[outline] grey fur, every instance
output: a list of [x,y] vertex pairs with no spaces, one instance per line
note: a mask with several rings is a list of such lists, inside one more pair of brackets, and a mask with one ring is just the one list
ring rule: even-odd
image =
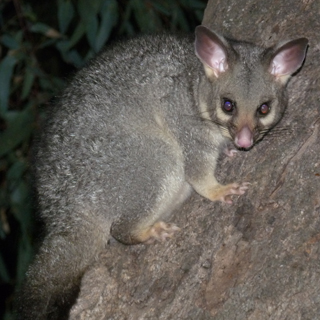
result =
[[[284,84],[275,80],[268,70],[274,49],[265,50],[245,43],[228,41],[219,36],[228,55],[228,70],[215,79],[206,76],[202,64],[194,53],[193,38],[168,35],[160,35],[140,38],[118,43],[104,51],[87,66],[78,72],[51,113],[37,148],[35,168],[40,214],[46,225],[46,237],[28,273],[19,303],[19,319],[62,319],[66,317],[63,306],[72,303],[81,275],[99,252],[106,246],[110,234],[122,243],[131,244],[156,238],[165,238],[176,230],[169,225],[159,225],[160,230],[152,228],[155,223],[162,220],[189,196],[192,189],[213,200],[226,200],[228,195],[244,193],[247,186],[234,184],[222,186],[213,178],[218,154],[237,133],[237,119],[245,113],[254,124],[255,141],[278,122],[287,104]],[[255,115],[257,107],[267,98],[272,99],[276,114],[268,127],[263,126]],[[237,101],[237,112],[227,121],[220,118],[216,110],[221,108],[221,99],[225,96]]]

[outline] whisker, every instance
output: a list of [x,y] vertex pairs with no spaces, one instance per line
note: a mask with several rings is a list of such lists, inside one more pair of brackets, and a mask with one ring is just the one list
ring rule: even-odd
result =
[[281,130],[293,130],[293,127],[291,126],[279,127],[281,126],[277,126],[275,127],[271,130],[276,130],[274,131]]
[[291,127],[275,127],[277,128],[270,129],[268,133],[268,134],[273,135],[288,135],[293,133],[294,129]]

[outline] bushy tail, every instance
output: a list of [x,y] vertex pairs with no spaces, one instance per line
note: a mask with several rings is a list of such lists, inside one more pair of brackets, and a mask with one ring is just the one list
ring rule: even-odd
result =
[[88,239],[88,230],[80,233],[74,230],[70,233],[49,235],[44,241],[33,263],[28,270],[25,282],[16,301],[16,306],[17,320],[53,320],[57,319],[62,320],[68,318],[69,310],[74,303],[78,294],[81,278],[84,272],[97,253],[102,249],[102,241],[94,241],[97,237],[92,236]]

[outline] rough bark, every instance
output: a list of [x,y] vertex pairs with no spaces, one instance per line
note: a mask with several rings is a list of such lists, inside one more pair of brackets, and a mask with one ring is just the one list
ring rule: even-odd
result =
[[110,244],[84,276],[78,301],[71,311],[70,319],[193,319],[202,320],[239,319],[260,320],[269,319],[312,320],[320,318],[320,114],[320,66],[320,2],[316,0],[265,1],[247,0],[210,0],[205,13],[203,24],[231,37],[267,45],[283,40],[304,36],[310,39],[310,46],[304,67],[289,83],[290,105],[283,120],[264,140],[248,152],[241,152],[233,159],[222,157],[217,174],[220,182],[247,181],[251,182],[250,190],[231,205],[210,202],[195,194],[181,209],[176,211],[171,220],[183,229],[172,240],[152,245],[123,246],[117,243]]

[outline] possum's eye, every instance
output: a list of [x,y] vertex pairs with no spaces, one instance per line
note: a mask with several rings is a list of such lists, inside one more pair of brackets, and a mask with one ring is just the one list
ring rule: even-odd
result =
[[263,116],[265,116],[270,112],[271,108],[267,103],[263,103],[257,110],[258,115]]
[[233,112],[235,108],[235,102],[231,101],[233,100],[227,99],[223,99],[222,102],[222,107],[223,111],[229,114]]

